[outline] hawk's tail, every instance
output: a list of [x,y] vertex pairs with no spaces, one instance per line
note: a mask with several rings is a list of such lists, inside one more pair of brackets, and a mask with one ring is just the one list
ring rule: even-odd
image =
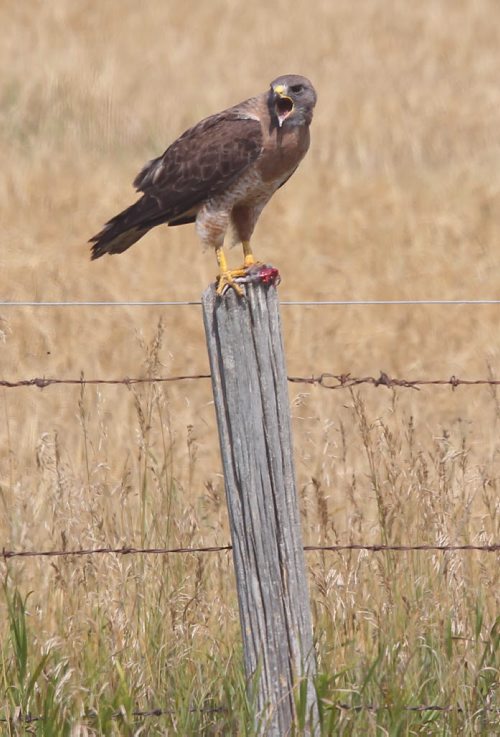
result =
[[121,253],[127,249],[148,232],[152,225],[145,225],[144,198],[142,198],[135,203],[114,217],[106,223],[102,230],[89,240],[92,245],[91,260],[97,259],[107,253],[112,254]]

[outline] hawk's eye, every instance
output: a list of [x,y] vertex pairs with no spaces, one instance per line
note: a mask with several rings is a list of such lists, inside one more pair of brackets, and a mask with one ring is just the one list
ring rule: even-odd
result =
[[298,84],[290,87],[290,91],[294,93],[298,93],[302,92],[304,88],[302,84]]

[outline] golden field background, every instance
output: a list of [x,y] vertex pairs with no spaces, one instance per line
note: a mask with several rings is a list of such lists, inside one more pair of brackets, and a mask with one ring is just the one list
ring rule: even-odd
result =
[[[196,300],[215,273],[214,257],[200,251],[193,228],[157,229],[123,255],[89,262],[87,240],[105,220],[135,199],[130,181],[147,158],[159,154],[174,137],[199,118],[261,90],[279,73],[296,70],[312,77],[320,97],[312,131],[312,148],[298,173],[265,210],[255,237],[256,254],[279,266],[283,278],[281,299],[500,298],[496,246],[500,226],[499,161],[500,89],[497,80],[499,53],[496,3],[478,2],[430,2],[411,9],[396,2],[317,3],[311,12],[306,3],[262,5],[233,2],[158,4],[66,2],[7,4],[2,5],[2,85],[1,128],[3,158],[0,273],[3,300]],[[283,308],[290,375],[324,371],[375,374],[380,370],[409,377],[483,376],[498,365],[496,330],[497,307]],[[199,373],[207,370],[199,309],[187,307],[174,309],[2,309],[2,373],[10,379],[38,376],[137,376],[145,357],[140,338],[151,340],[160,314],[165,327],[164,373]],[[3,393],[13,444],[27,453],[43,432],[58,428],[71,438],[72,392],[66,388],[46,391],[20,390]],[[482,408],[487,391],[429,391],[414,401],[412,413],[442,421]],[[202,450],[212,457],[215,447],[199,420],[210,400],[207,387],[171,387],[178,428],[195,425]],[[103,400],[113,405],[114,433],[128,434],[118,401],[125,393],[106,390]],[[306,397],[313,404],[338,401],[312,389]],[[335,419],[335,405],[328,404],[326,417]]]
[[[2,300],[196,300],[215,274],[214,255],[201,252],[192,226],[156,229],[123,255],[90,262],[87,240],[111,216],[135,200],[131,182],[140,167],[198,119],[264,90],[277,75],[294,71],[310,77],[319,92],[310,151],[299,170],[264,211],[254,237],[255,255],[280,267],[282,300],[361,299],[500,299],[500,7],[495,0],[427,0],[412,4],[389,0],[248,3],[227,0],[172,2],[30,0],[0,4],[0,222],[0,296]],[[0,456],[0,544],[6,548],[78,547],[96,544],[224,544],[228,541],[216,430],[208,380],[129,390],[124,387],[1,389]],[[499,410],[496,393],[485,388],[404,390],[363,387],[358,395],[291,384],[297,470],[307,542],[434,542],[498,542]],[[151,662],[144,668],[146,602],[170,600],[168,617],[178,646],[194,660],[195,649],[225,648],[220,629],[238,624],[228,560],[161,562],[166,577],[159,594],[153,577],[159,562],[101,561],[76,562],[16,561],[0,566],[25,593],[32,589],[33,626],[40,644],[51,642],[78,673],[80,652],[92,641],[97,654],[108,637],[109,652],[127,651],[123,667],[136,677],[138,691],[147,701],[161,669]],[[500,377],[499,306],[282,307],[289,374],[347,373],[377,376],[380,370],[405,378]],[[207,368],[200,307],[13,308],[0,305],[0,378],[11,380],[36,376],[105,378],[206,373]],[[453,557],[450,574],[441,557],[412,559],[417,579],[423,569],[440,574],[420,603],[405,593],[415,612],[402,629],[417,636],[428,618],[452,616],[454,632],[467,632],[471,600],[480,596],[490,625],[498,609],[498,560],[488,555]],[[390,608],[389,581],[404,591],[408,560],[395,558],[390,569],[361,557],[357,563],[335,559],[310,563],[316,621],[330,611],[330,622],[344,616],[354,629],[354,611]],[[371,614],[360,642],[369,649]],[[215,585],[220,608],[210,599]]]

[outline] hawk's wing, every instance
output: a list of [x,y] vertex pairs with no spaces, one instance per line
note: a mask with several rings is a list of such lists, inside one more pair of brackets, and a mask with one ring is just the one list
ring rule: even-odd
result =
[[256,160],[262,150],[262,133],[259,121],[251,118],[242,118],[235,112],[227,111],[205,119],[179,137],[162,155],[146,164],[134,181],[136,189],[155,200],[163,217],[163,222],[176,218],[213,196],[221,193],[251,164]]
[[222,192],[257,159],[262,149],[263,136],[259,120],[247,117],[236,109],[230,109],[205,119],[185,132],[159,157],[147,163],[134,181],[134,186],[144,195],[137,202],[110,220],[93,239],[92,259],[107,253],[118,253],[126,249],[153,226],[171,221],[176,224],[193,220],[196,209],[209,198]]

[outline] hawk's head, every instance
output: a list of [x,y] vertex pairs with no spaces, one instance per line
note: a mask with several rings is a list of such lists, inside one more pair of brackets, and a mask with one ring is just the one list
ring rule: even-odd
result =
[[309,124],[312,119],[313,111],[317,97],[314,87],[308,79],[299,75],[283,75],[272,81],[269,96],[269,105],[271,114],[279,127]]

